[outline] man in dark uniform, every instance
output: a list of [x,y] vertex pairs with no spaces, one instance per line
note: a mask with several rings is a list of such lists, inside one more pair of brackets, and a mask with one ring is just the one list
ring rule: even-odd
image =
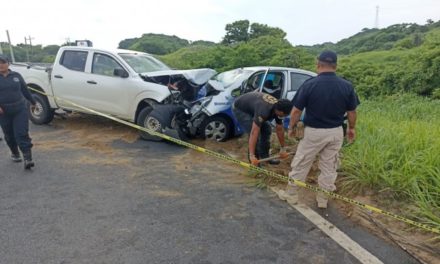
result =
[[[317,155],[319,155],[319,164],[320,174],[318,178],[318,183],[320,187],[328,191],[334,191],[336,188],[335,183],[337,176],[336,170],[339,165],[339,152],[342,146],[343,140],[343,128],[344,116],[347,112],[348,121],[347,136],[350,143],[355,139],[356,111],[359,101],[357,96],[351,83],[341,78],[336,75],[337,61],[337,54],[331,51],[323,51],[317,59],[317,68],[318,76],[307,80],[301,87],[293,100],[294,105],[289,126],[289,136],[293,136],[294,132],[294,128],[299,120],[303,110],[306,109],[305,116],[303,121],[305,125],[304,137],[300,142],[293,160],[291,164],[292,170],[289,174],[289,178],[295,180],[304,181]],[[298,198],[297,187],[295,184],[289,181],[286,191],[281,191],[279,195],[281,199],[287,200],[291,203],[297,203]],[[319,208],[326,208],[328,199],[324,194],[318,193],[316,197],[317,203]]]
[[[251,92],[240,96],[235,101],[233,107],[233,111],[240,125],[242,126],[246,133],[249,133],[249,160],[254,166],[259,164],[259,159],[267,158],[269,156],[270,144],[270,140],[272,129],[270,123],[275,118],[276,126],[276,133],[280,143],[281,148],[280,153],[280,158],[286,158],[288,155],[285,150],[284,129],[281,119],[289,114],[293,105],[289,100],[284,99],[278,100],[269,94],[258,92]],[[271,160],[269,164],[279,164],[280,160]]]
[[34,106],[36,102],[31,95],[24,80],[20,74],[9,70],[9,61],[7,57],[0,54],[0,122],[4,135],[5,140],[11,151],[11,159],[15,162],[21,162],[22,160],[20,155],[19,148],[23,154],[25,169],[29,169],[34,166],[31,150],[32,146],[31,139],[29,136],[28,106],[26,100],[30,102]]

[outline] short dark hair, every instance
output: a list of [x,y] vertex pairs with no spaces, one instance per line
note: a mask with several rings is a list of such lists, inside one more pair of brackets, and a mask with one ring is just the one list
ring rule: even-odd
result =
[[318,62],[317,63],[322,66],[327,67],[329,67],[335,69],[337,68],[337,64],[335,63],[330,63],[318,60]]
[[291,111],[293,107],[293,103],[290,100],[286,99],[280,99],[276,104],[275,102],[274,109],[282,112],[286,114],[289,114]]

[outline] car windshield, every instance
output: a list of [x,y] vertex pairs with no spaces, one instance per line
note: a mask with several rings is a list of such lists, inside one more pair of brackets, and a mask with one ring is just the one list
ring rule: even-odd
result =
[[226,88],[233,84],[237,82],[241,82],[249,77],[254,71],[250,70],[247,70],[239,68],[221,73],[213,77],[213,79],[218,81],[222,83],[225,88]]
[[162,62],[158,60],[151,56],[145,54],[129,53],[122,53],[118,54],[123,58],[123,60],[128,64],[138,73],[154,72],[157,71],[170,70],[170,68]]

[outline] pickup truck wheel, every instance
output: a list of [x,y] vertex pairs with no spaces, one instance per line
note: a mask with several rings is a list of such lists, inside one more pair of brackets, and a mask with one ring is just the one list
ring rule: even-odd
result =
[[208,118],[202,123],[201,128],[202,137],[206,139],[213,140],[220,142],[226,141],[230,136],[231,128],[231,123],[226,118],[219,116],[212,116]]
[[[150,114],[153,109],[151,106],[148,106],[141,110],[139,114],[137,121],[137,125],[141,126],[146,128],[157,132],[161,132],[162,130],[162,125],[161,121],[154,117],[150,116]],[[143,140],[157,141],[161,141],[162,139],[158,137],[150,135],[149,133],[142,131],[141,131],[140,135]]]
[[39,125],[50,123],[53,120],[54,116],[54,109],[51,109],[48,101],[46,97],[42,95],[38,94],[32,94],[33,98],[35,99],[36,103],[35,107],[29,109],[29,117],[32,123]]

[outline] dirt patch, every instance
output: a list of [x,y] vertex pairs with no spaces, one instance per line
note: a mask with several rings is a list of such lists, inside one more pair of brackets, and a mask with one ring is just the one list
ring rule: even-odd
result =
[[[440,263],[440,238],[430,233],[415,228],[404,223],[386,216],[371,212],[356,206],[339,201],[334,201],[338,208],[351,220],[357,224],[367,228],[371,232],[378,236],[383,238],[391,243],[394,243],[423,263]],[[402,203],[395,202],[390,206],[385,207],[381,201],[379,196],[357,196],[352,198],[360,202],[382,208],[399,215],[405,215],[408,206]]]
[[114,140],[121,140],[128,143],[132,143],[136,141],[139,136],[137,131],[128,127],[100,117],[75,113],[70,115],[65,119],[56,118],[51,124],[56,130],[52,132],[38,133],[32,133],[34,140],[35,150],[49,151],[63,149],[86,149],[97,154],[84,155],[78,158],[75,162],[82,164],[95,164],[108,165],[129,166],[131,161],[127,158],[120,158],[123,153],[119,150],[112,147]]
[[183,197],[183,194],[179,192],[167,190],[155,190],[149,193],[159,197],[164,197],[168,198],[168,197],[172,198]]

